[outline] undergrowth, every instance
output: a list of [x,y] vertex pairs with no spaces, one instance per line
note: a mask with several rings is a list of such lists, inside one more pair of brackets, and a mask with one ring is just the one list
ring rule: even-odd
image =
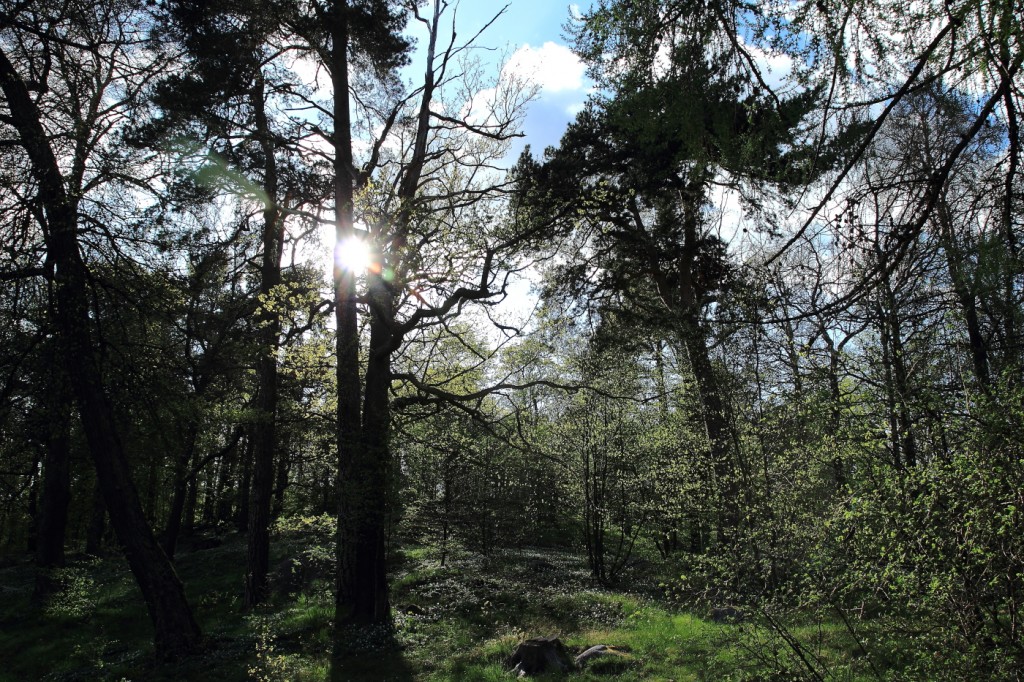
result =
[[[73,560],[59,575],[63,589],[43,606],[31,602],[34,573],[28,561],[0,569],[0,661],[0,680],[40,680],[67,682],[82,680],[175,680],[276,681],[353,680],[492,681],[513,679],[504,664],[519,642],[529,637],[558,635],[573,655],[599,643],[614,649],[566,676],[573,680],[733,680],[738,681],[811,679],[785,642],[752,619],[741,625],[716,624],[663,602],[643,582],[631,581],[629,590],[611,590],[592,582],[582,557],[569,552],[549,550],[497,551],[488,556],[466,552],[448,556],[444,567],[430,549],[412,546],[397,553],[392,578],[393,625],[385,629],[346,632],[344,649],[332,668],[332,609],[330,554],[322,551],[323,534],[315,523],[280,528],[276,539],[271,603],[245,615],[240,600],[245,559],[244,537],[227,535],[222,546],[179,556],[177,566],[206,637],[204,653],[176,665],[157,665],[152,658],[150,624],[122,558]],[[869,679],[866,665],[857,658],[855,646],[835,624],[797,624],[792,631],[814,656],[828,664],[830,680]]]

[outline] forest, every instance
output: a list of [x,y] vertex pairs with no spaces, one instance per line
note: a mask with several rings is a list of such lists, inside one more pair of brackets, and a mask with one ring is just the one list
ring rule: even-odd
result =
[[[1024,676],[1024,180],[1021,143],[1023,0],[598,0],[566,8],[562,33],[593,86],[555,146],[524,146],[523,129],[540,87],[509,64],[500,2],[482,27],[460,24],[471,0],[0,0],[0,680],[505,680],[527,675],[582,680],[1021,680]],[[547,670],[531,669],[523,643],[546,647]]]

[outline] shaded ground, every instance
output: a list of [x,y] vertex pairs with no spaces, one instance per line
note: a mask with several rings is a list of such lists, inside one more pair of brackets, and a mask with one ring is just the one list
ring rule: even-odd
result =
[[[401,552],[393,577],[394,629],[348,632],[349,650],[332,671],[330,663],[330,552],[317,529],[304,528],[277,537],[273,602],[250,615],[240,612],[246,547],[243,536],[225,535],[220,546],[182,554],[176,563],[207,639],[205,654],[177,666],[157,666],[151,659],[151,629],[134,584],[121,558],[73,560],[63,575],[66,591],[43,609],[30,604],[34,568],[25,561],[0,570],[0,680],[232,680],[511,680],[503,664],[518,642],[539,635],[558,635],[575,654],[594,644],[614,645],[619,653],[596,660],[567,678],[574,680],[751,680],[792,679],[792,662],[755,628],[717,625],[685,613],[674,612],[652,596],[651,586],[628,578],[629,592],[606,591],[593,583],[581,557],[562,551],[503,551],[487,556],[462,552],[441,567],[432,553],[419,547]],[[852,646],[835,631],[818,627],[804,634],[819,656],[832,661],[841,679],[859,679]]]

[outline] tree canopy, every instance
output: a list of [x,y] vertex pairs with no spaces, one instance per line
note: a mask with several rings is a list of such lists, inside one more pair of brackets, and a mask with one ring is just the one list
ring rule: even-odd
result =
[[[416,593],[408,562],[429,560],[439,576],[472,556],[479,567],[510,550],[572,553],[601,590],[642,589],[666,609],[751,617],[747,652],[778,677],[821,680],[846,674],[905,679],[1016,679],[1024,670],[1020,615],[1024,293],[1021,138],[1023,8],[1017,0],[892,3],[857,0],[746,3],[714,0],[597,0],[568,18],[564,32],[593,87],[554,147],[512,155],[541,87],[492,50],[506,7],[473,32],[463,30],[457,1],[287,0],[134,3],[115,0],[0,0],[0,558],[30,556],[33,582],[25,603],[43,620],[73,591],[81,556],[123,556],[142,598],[158,659],[187,661],[210,655],[209,596],[197,598],[179,574],[184,555],[244,537],[231,607],[254,624],[283,603],[316,603],[331,614],[322,653],[337,680],[359,646],[405,646],[423,607],[395,601]],[[857,652],[837,662],[813,653],[798,624],[816,619],[840,627]],[[267,635],[259,634],[261,675],[272,667]]]

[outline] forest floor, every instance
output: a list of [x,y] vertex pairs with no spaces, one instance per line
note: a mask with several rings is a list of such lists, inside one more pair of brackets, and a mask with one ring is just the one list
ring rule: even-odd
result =
[[[573,655],[595,644],[614,646],[618,653],[598,658],[565,678],[573,680],[652,680],[673,681],[794,679],[794,657],[756,625],[723,625],[674,608],[660,599],[656,585],[629,575],[622,582],[629,590],[609,590],[593,583],[583,556],[555,550],[497,551],[487,556],[460,551],[441,567],[436,551],[417,548],[402,549],[392,578],[395,626],[387,631],[351,633],[351,647],[330,676],[330,626],[332,610],[328,548],[309,527],[288,529],[276,538],[272,602],[253,613],[242,614],[241,596],[246,540],[240,535],[226,535],[219,546],[202,549],[202,542],[183,546],[176,563],[206,637],[205,653],[182,663],[159,665],[152,660],[151,628],[134,583],[122,559],[72,559],[63,574],[64,592],[43,608],[30,604],[34,572],[28,560],[0,567],[0,681],[59,681],[312,680],[465,680],[496,681],[514,679],[503,664],[519,642],[530,637],[558,635]],[[791,629],[815,658],[839,680],[868,679],[852,643],[837,628],[816,624]]]

